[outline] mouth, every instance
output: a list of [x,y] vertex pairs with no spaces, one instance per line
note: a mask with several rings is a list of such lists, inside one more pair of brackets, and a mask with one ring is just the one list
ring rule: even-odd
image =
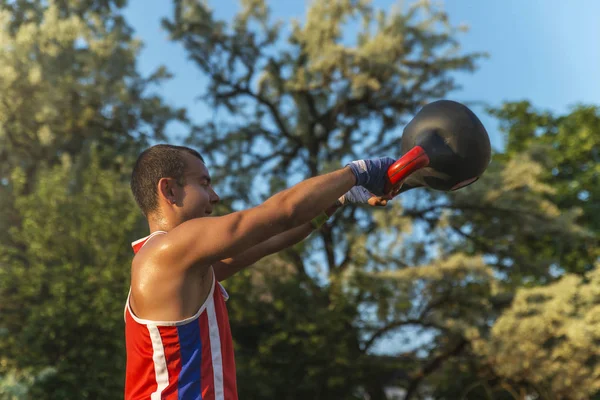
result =
[[206,210],[205,213],[207,215],[211,215],[212,214],[212,210]]

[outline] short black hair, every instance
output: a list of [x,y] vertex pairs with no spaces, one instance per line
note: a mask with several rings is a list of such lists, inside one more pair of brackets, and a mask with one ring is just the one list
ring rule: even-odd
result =
[[183,156],[185,152],[198,158],[204,163],[203,157],[195,150],[184,146],[180,146],[165,144],[157,144],[143,151],[139,156],[133,168],[130,184],[131,189],[136,202],[146,217],[151,213],[157,210],[158,206],[158,200],[157,185],[160,179],[166,177],[174,178],[178,184],[183,186],[185,183],[184,175],[186,171],[186,162]]

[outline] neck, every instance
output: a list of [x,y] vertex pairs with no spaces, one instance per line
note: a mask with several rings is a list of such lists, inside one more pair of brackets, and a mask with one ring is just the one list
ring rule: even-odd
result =
[[151,216],[148,218],[148,222],[150,233],[153,233],[157,231],[164,231],[168,232],[178,225],[165,219],[165,218],[155,216]]

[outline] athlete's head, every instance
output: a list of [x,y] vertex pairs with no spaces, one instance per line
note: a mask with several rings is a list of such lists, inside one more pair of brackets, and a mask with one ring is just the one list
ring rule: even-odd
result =
[[175,226],[190,219],[209,215],[212,211],[214,204],[220,200],[211,185],[211,179],[202,157],[197,151],[183,146],[160,144],[149,148],[140,154],[134,166],[130,183],[134,198],[148,220],[163,221],[170,225]]

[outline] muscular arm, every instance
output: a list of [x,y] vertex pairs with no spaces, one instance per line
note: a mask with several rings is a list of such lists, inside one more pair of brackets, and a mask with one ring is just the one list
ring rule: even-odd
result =
[[274,236],[256,245],[236,256],[218,262],[213,265],[217,281],[222,281],[251,265],[268,255],[276,253],[303,240],[313,232],[314,229],[310,222]]
[[306,180],[269,198],[265,203],[251,209],[234,213],[221,217],[206,217],[189,220],[176,227],[165,236],[162,248],[157,257],[162,265],[169,265],[173,268],[184,269],[191,267],[207,267],[225,259],[241,254],[272,237],[307,223],[356,184],[356,178],[349,166],[342,169]]
[[[224,280],[268,255],[276,253],[301,241],[307,237],[314,230],[311,223],[308,223],[274,236],[236,256],[217,262],[213,266],[218,281]],[[369,205],[375,207],[385,207],[392,196],[388,195],[386,196],[373,196],[368,201]],[[337,203],[324,211],[328,216],[332,216],[341,205]]]
[[[222,281],[226,279],[245,268],[255,263],[267,255],[274,254],[303,240],[313,232],[314,228],[310,222],[274,236],[233,257],[218,262],[213,265],[217,281]],[[336,204],[332,206],[325,211],[330,217],[341,206]]]

